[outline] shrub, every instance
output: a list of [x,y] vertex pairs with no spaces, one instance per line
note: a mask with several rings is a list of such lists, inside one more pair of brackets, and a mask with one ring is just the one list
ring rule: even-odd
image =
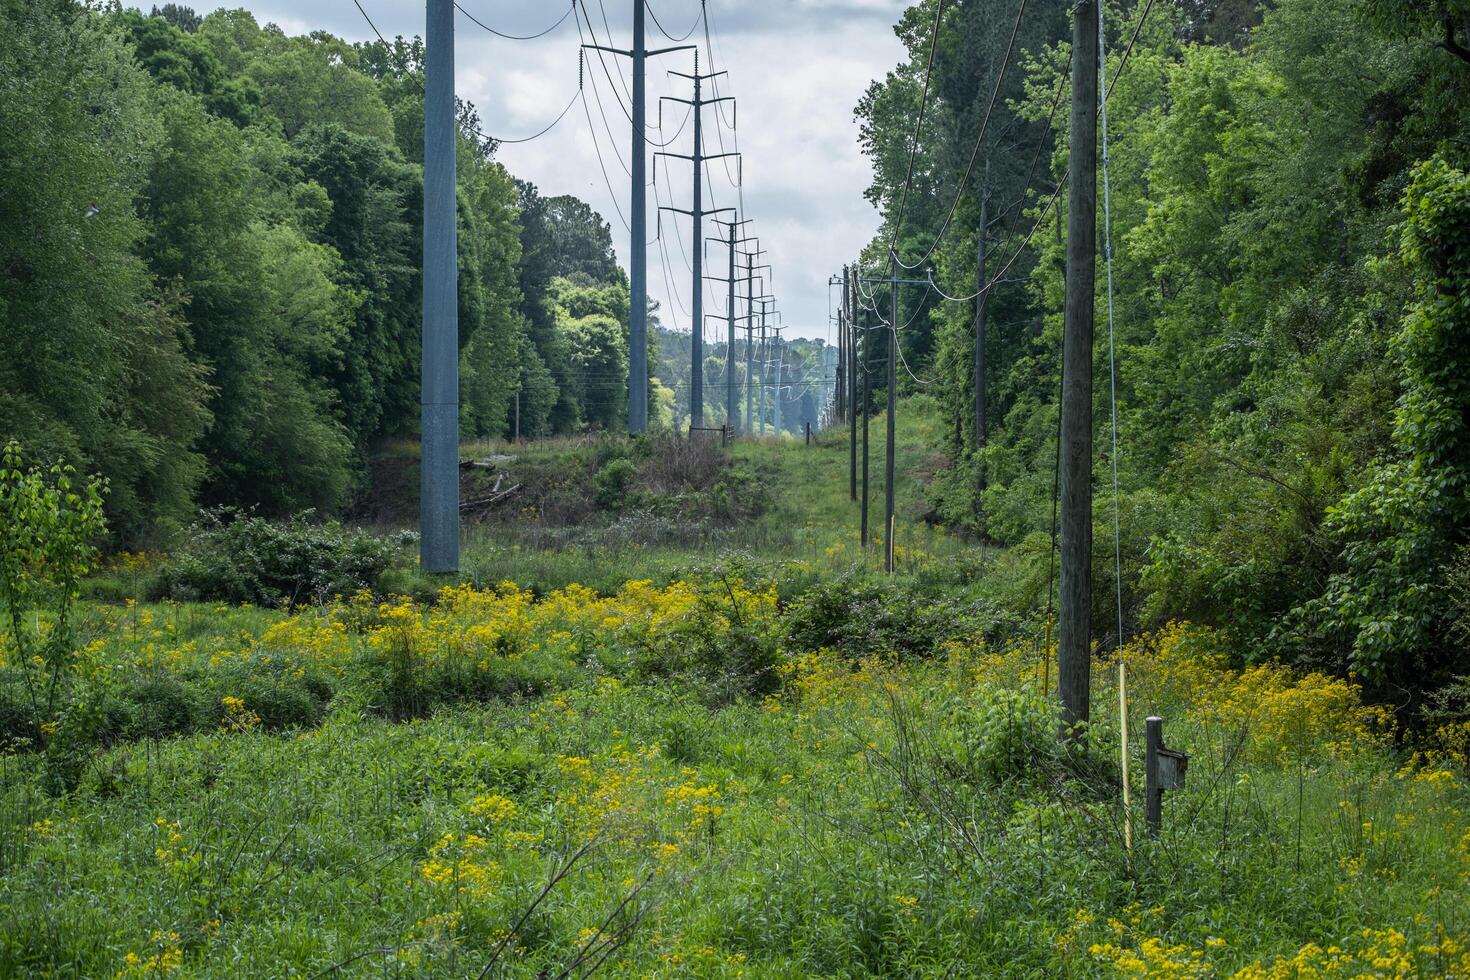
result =
[[0,630],[0,669],[8,676],[7,688],[20,690],[25,709],[8,708],[0,711],[12,725],[21,726],[11,737],[30,738],[45,746],[49,783],[56,789],[73,789],[90,752],[101,720],[95,700],[76,696],[76,679],[93,669],[89,650],[78,651],[74,612],[82,581],[96,553],[96,542],[105,531],[100,480],[76,486],[74,469],[56,464],[48,473],[26,465],[19,445],[11,441],[0,455],[0,608],[5,620]]
[[902,657],[925,657],[934,654],[947,639],[968,640],[1006,625],[981,604],[943,591],[933,594],[910,585],[848,576],[813,587],[796,601],[789,616],[787,639],[793,649],[808,650],[831,648],[857,660],[874,655],[896,654]]
[[608,509],[618,509],[625,501],[636,474],[636,466],[630,459],[620,457],[612,459],[599,470],[594,478],[596,500],[599,505]]
[[313,524],[311,510],[279,523],[228,507],[206,512],[192,530],[190,540],[172,562],[161,570],[155,589],[157,595],[178,600],[215,600],[292,607],[301,602],[324,599],[374,587],[395,558],[399,546],[378,536],[345,528],[337,523]]
[[1057,743],[1058,720],[1055,710],[1033,690],[984,687],[967,706],[959,721],[964,737],[969,771],[986,781],[996,783],[1030,778],[1038,772],[1038,756],[1053,751]]

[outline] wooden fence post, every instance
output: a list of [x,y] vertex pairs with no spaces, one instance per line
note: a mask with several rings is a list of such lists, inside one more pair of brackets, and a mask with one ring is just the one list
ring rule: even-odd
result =
[[1162,802],[1164,790],[1183,789],[1188,761],[1187,753],[1167,748],[1163,743],[1162,718],[1153,716],[1146,718],[1146,823],[1149,836],[1156,838],[1160,835],[1162,820]]

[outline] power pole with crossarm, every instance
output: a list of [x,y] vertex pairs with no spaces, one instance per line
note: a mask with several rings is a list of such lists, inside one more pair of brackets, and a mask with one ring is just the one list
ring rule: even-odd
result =
[[629,57],[633,65],[631,120],[632,133],[631,180],[629,371],[628,431],[632,434],[646,433],[648,425],[647,287],[646,180],[646,78],[645,63],[647,58],[683,50],[698,50],[696,45],[681,45],[649,51],[646,47],[645,34],[646,0],[633,0],[633,47],[628,50],[593,44],[584,47]]
[[660,119],[662,115],[662,104],[665,100],[689,105],[693,118],[693,152],[689,155],[659,151],[655,156],[655,170],[659,155],[691,161],[693,173],[693,197],[691,209],[687,210],[666,206],[661,209],[689,215],[693,223],[692,246],[693,253],[692,270],[693,280],[691,330],[690,427],[702,427],[704,423],[703,286],[703,220],[705,216],[726,212],[735,213],[735,209],[730,207],[705,210],[703,200],[703,174],[705,161],[739,156],[733,152],[705,155],[702,143],[702,107],[723,102],[735,103],[733,97],[701,98],[702,82],[727,73],[700,74],[698,70],[698,54],[696,50],[694,61],[695,70],[693,74],[670,72],[674,76],[690,79],[693,83],[693,100],[665,96],[660,101]]

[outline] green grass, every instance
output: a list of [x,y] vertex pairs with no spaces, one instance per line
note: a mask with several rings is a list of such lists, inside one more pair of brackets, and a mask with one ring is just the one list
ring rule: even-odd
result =
[[[935,416],[919,401],[900,418],[899,576],[885,583],[857,543],[857,507],[847,498],[846,434],[736,444],[735,467],[772,501],[755,521],[649,547],[614,541],[616,526],[560,544],[557,529],[485,525],[470,534],[462,582],[514,580],[540,597],[488,592],[413,608],[362,601],[297,613],[195,604],[92,605],[85,616],[72,703],[117,721],[72,755],[14,740],[0,756],[0,976],[466,976],[793,977],[1312,976],[1470,975],[1470,798],[1463,756],[1407,763],[1347,683],[1271,668],[1239,674],[1222,666],[1217,638],[1175,629],[1129,650],[1133,846],[1124,837],[1115,664],[1095,665],[1093,739],[1065,753],[1038,686],[1044,668],[1022,609],[1037,585],[1019,580],[1013,562],[925,524],[922,485]],[[1186,789],[1168,794],[1160,840],[1141,828],[1143,718],[1156,712],[1191,759]],[[94,583],[97,595],[122,597],[145,563],[122,564]],[[553,472],[585,443],[517,448]],[[389,586],[427,597],[440,583],[401,570]],[[0,715],[22,735],[26,719],[5,707],[15,685],[0,689]],[[881,419],[874,420],[873,488],[881,488]],[[65,791],[54,778],[70,757],[82,759]],[[574,581],[608,597],[551,595]],[[166,701],[177,725],[150,728]],[[625,584],[692,582],[655,593]]]
[[[178,957],[184,975],[474,976],[551,878],[586,843],[591,847],[524,921],[499,966],[513,976],[558,975],[600,924],[621,944],[603,972],[629,976],[1109,976],[1107,943],[1145,955],[1147,939],[1197,952],[1218,973],[1294,955],[1308,942],[1364,950],[1363,928],[1404,930],[1411,950],[1470,928],[1464,858],[1455,857],[1467,799],[1463,786],[1395,778],[1392,761],[1375,750],[1347,761],[1318,756],[1305,768],[1234,762],[1204,727],[1178,727],[1172,736],[1195,751],[1190,790],[1169,798],[1169,834],[1157,844],[1140,835],[1130,862],[1105,790],[1061,781],[1050,763],[984,777],[985,734],[965,725],[986,702],[959,669],[920,664],[889,670],[814,672],[776,701],[708,704],[698,686],[619,684],[590,675],[554,697],[453,708],[413,724],[394,724],[343,703],[320,728],[295,734],[216,733],[110,749],[71,798],[37,793],[25,757],[6,760],[0,824],[0,968],[8,975],[103,975],[127,969],[128,955]],[[1456,959],[1418,953],[1418,972],[1455,974]]]

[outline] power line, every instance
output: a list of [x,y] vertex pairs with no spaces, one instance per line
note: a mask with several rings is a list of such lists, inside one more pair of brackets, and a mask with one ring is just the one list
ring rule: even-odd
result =
[[[1005,56],[1002,61],[990,99],[964,174],[957,188],[955,196],[948,213],[936,237],[922,257],[911,265],[898,258],[898,264],[904,268],[912,270],[923,264],[935,250],[943,239],[952,221],[979,154],[1011,57],[1021,21],[1028,1],[1020,0]],[[919,123],[922,127],[922,105]],[[900,214],[900,226],[902,219],[902,208]],[[895,246],[897,239],[897,231],[895,231]],[[909,169],[912,170],[912,155]],[[916,128],[916,141],[919,132]],[[936,22],[936,39],[938,27]]]
[[566,115],[582,93],[582,87],[579,79],[578,89],[554,120],[540,131],[531,136],[517,139],[508,139],[490,136],[477,129],[475,133],[484,139],[492,141],[498,144],[508,145],[528,143],[545,135],[557,126]]
[[913,168],[922,131],[932,73],[934,57],[937,47],[940,26],[944,8],[944,0],[938,0],[936,13],[916,125],[911,143],[911,149],[904,186],[889,248],[889,252],[896,252],[897,241],[902,228],[907,199],[912,182]]
[[576,7],[576,0],[572,0],[570,7],[554,24],[539,32],[528,35],[515,35],[502,32],[482,22],[462,6],[455,0],[454,5],[457,10],[472,22],[486,31],[500,38],[519,41],[534,40],[543,37],[560,27]]
[[365,10],[360,0],[353,0],[355,5],[381,43],[388,46],[388,43]]
[[1112,91],[1121,76],[1150,11],[1154,0],[1147,1],[1128,43],[1118,68],[1113,77],[1112,82],[1108,84],[1103,101],[1104,108],[1110,97]]
[[688,39],[700,25],[705,13],[705,1],[701,0],[701,12],[692,26],[683,36],[675,37],[664,28],[651,4],[645,3],[645,7],[660,32],[671,41],[680,43]]
[[631,234],[631,228],[619,205],[616,193],[613,189],[602,155],[595,127],[585,97],[585,92],[579,92],[589,127],[588,132],[593,142],[601,172],[608,190],[611,201],[620,220],[625,229]]

